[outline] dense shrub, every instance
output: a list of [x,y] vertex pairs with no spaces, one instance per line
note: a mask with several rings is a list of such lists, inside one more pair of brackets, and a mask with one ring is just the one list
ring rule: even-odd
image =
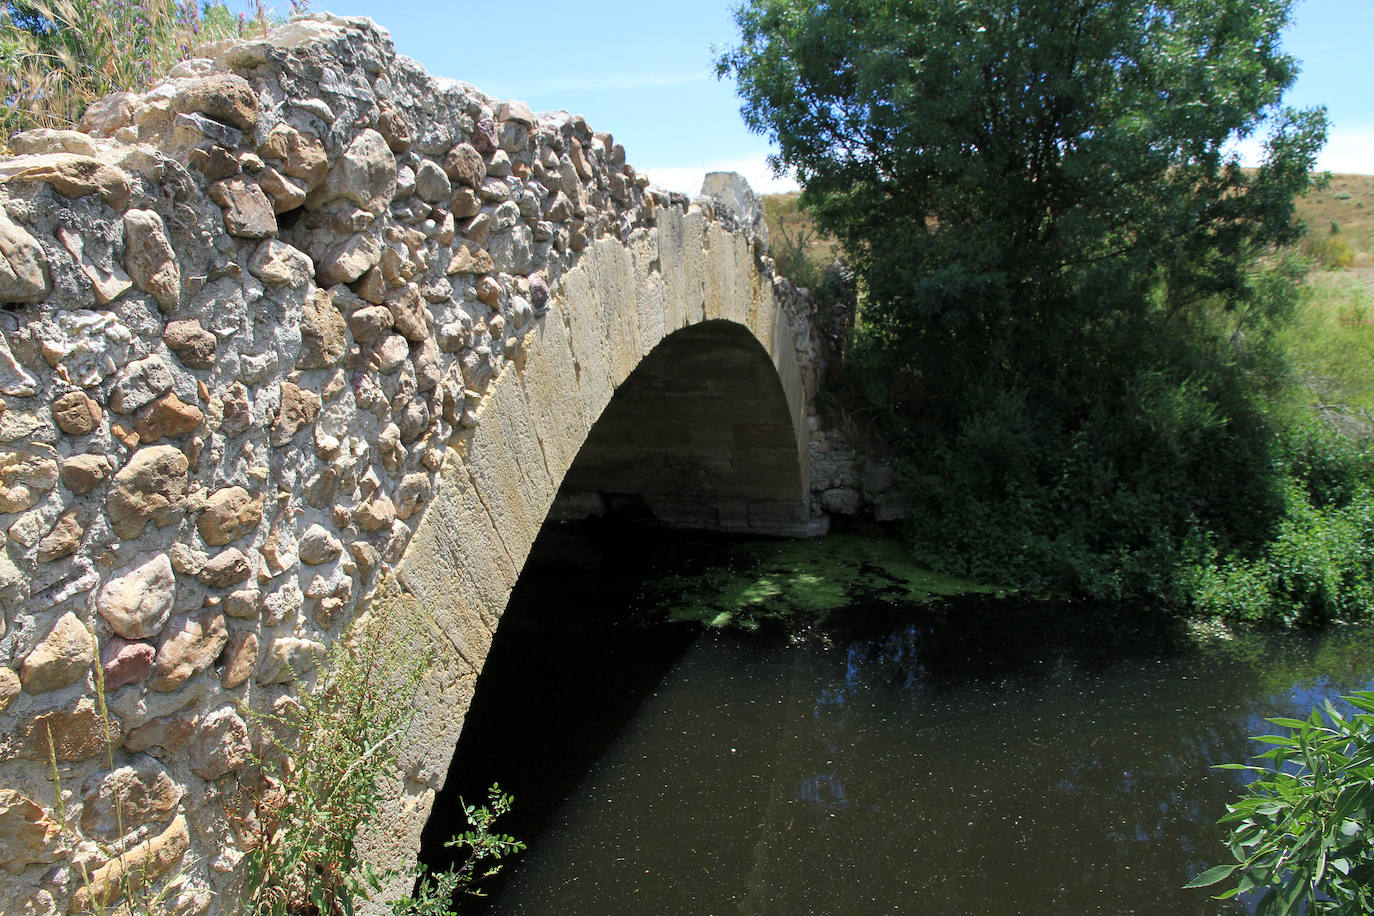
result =
[[1242,620],[1311,625],[1336,620],[1368,619],[1374,604],[1374,449],[1314,423],[1292,427],[1282,433],[1276,471],[1284,483],[1282,512],[1270,538],[1250,552],[1221,553],[1209,548],[1179,572],[1181,589],[1197,611]]
[[1327,234],[1312,235],[1303,240],[1300,248],[1319,266],[1332,269],[1341,269],[1353,266],[1356,256],[1355,250],[1343,235],[1335,232]]

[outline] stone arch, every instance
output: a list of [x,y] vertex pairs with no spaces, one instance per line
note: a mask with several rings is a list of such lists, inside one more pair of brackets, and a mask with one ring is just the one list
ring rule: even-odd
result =
[[[497,378],[478,410],[475,430],[448,453],[436,491],[397,569],[397,580],[433,614],[448,649],[422,686],[406,761],[408,804],[394,806],[391,823],[380,824],[370,839],[387,859],[414,857],[435,793],[442,785],[491,640],[528,554],[566,479],[573,489],[604,491],[636,461],[656,459],[682,470],[668,482],[696,485],[681,494],[641,479],[628,482],[666,522],[683,526],[794,535],[809,533],[808,411],[810,383],[800,348],[808,339],[769,276],[757,268],[751,238],[731,232],[695,209],[667,213],[654,229],[636,233],[627,245],[598,242],[565,277],[546,314],[526,339],[522,355]],[[665,412],[630,442],[626,430],[665,406],[663,389],[677,371],[733,371],[735,377],[704,376],[688,384],[689,393],[711,402],[680,426]],[[719,421],[730,424],[713,443],[691,439]],[[748,474],[767,469],[772,485],[748,489]],[[732,456],[739,466],[711,469],[711,462]],[[691,511],[700,499],[710,503],[706,514]]]

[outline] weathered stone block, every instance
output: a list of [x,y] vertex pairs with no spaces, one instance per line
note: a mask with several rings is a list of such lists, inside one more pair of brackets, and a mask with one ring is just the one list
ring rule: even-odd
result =
[[149,674],[156,656],[156,648],[148,642],[131,641],[117,637],[107,642],[100,654],[106,693],[111,693],[123,687],[140,682]]
[[118,718],[102,716],[92,696],[85,696],[66,706],[42,712],[20,727],[17,734],[11,736],[9,743],[0,745],[0,755],[5,752],[35,761],[48,762],[54,755],[59,762],[72,762],[90,759],[104,753],[109,745],[118,743],[123,730]]
[[174,815],[185,791],[175,782],[165,768],[152,757],[139,754],[127,765],[93,776],[83,787],[83,802],[80,823],[84,834],[110,842],[148,823],[164,823]]
[[149,444],[163,438],[175,438],[191,432],[199,427],[203,420],[203,413],[198,407],[182,402],[173,392],[168,392],[152,402],[141,412],[134,427],[142,443]]
[[32,235],[16,224],[0,208],[0,302],[25,303],[42,301],[52,289],[46,254]]
[[246,724],[232,706],[226,705],[212,711],[204,719],[197,730],[196,739],[191,751],[191,770],[204,779],[213,780],[229,774],[247,765],[251,758],[251,751]]
[[94,870],[85,884],[77,889],[72,899],[72,912],[82,912],[108,907],[126,891],[135,892],[156,880],[169,871],[184,857],[191,843],[185,816],[178,816],[166,830]]
[[442,167],[448,177],[466,187],[474,189],[479,188],[486,175],[486,165],[482,156],[475,147],[468,143],[460,143],[451,148],[445,157]]
[[166,325],[162,339],[183,364],[192,369],[209,369],[215,364],[217,342],[215,335],[204,329],[197,319],[183,319],[170,322]]
[[0,867],[12,874],[18,875],[29,865],[51,863],[67,852],[61,840],[63,826],[35,802],[12,789],[0,789]]
[[107,479],[113,471],[113,464],[106,455],[77,455],[63,461],[60,471],[61,481],[73,494],[83,495]]
[[94,641],[89,631],[72,612],[68,612],[60,618],[49,633],[26,657],[19,667],[19,674],[24,690],[29,693],[38,694],[64,687],[85,677],[90,670],[95,658]]
[[199,113],[246,131],[252,130],[258,119],[258,99],[250,84],[242,77],[232,73],[220,73],[189,81],[181,86],[172,99],[173,110],[183,113]]
[[330,170],[320,188],[315,191],[307,201],[307,206],[317,208],[330,201],[338,199],[348,200],[375,214],[381,214],[395,197],[397,174],[395,157],[382,136],[375,130],[365,129],[356,136]]
[[110,395],[110,407],[116,413],[125,414],[130,413],[148,404],[171,389],[175,381],[175,377],[165,360],[157,356],[150,356],[132,362],[121,372]]
[[116,534],[125,540],[139,536],[150,521],[160,528],[177,522],[184,513],[189,462],[185,454],[172,445],[160,445],[140,449],[125,467],[115,475],[107,503],[107,510]]
[[299,543],[299,554],[301,562],[310,565],[321,565],[329,563],[338,558],[342,552],[342,543],[322,525],[313,524],[303,534]]
[[81,391],[69,391],[55,398],[52,405],[54,420],[62,431],[70,435],[87,435],[98,427],[103,417],[103,413],[98,403]]
[[260,244],[251,257],[248,266],[251,273],[267,286],[302,286],[316,274],[314,264],[306,253],[277,239],[269,239]]
[[318,186],[324,179],[329,170],[328,159],[322,144],[317,138],[304,135],[285,123],[274,126],[258,151],[264,158],[280,160],[283,164],[283,171],[289,176],[303,180],[309,190]]
[[108,582],[97,596],[96,609],[118,635],[130,641],[155,637],[165,625],[175,601],[176,583],[171,563],[166,554],[160,554],[122,575]]
[[272,426],[270,440],[272,445],[279,447],[287,445],[300,429],[314,422],[321,408],[321,400],[318,394],[301,388],[290,382],[282,382],[280,404],[277,416]]
[[73,509],[62,514],[47,535],[38,542],[36,558],[43,563],[49,563],[73,555],[79,548],[84,529],[81,513]]
[[61,195],[73,201],[98,192],[107,205],[120,212],[128,206],[131,190],[130,177],[122,170],[92,157],[67,153],[56,153],[18,157],[0,164],[0,183],[37,181],[49,184]]
[[276,637],[268,644],[265,656],[256,676],[256,682],[265,685],[287,683],[314,669],[324,653],[324,646],[316,641],[293,637]]
[[178,618],[172,621],[159,648],[149,681],[150,689],[161,692],[174,691],[197,673],[209,667],[225,646],[228,636],[225,618],[216,608],[209,608],[198,613]]
[[21,512],[35,505],[44,493],[52,489],[56,485],[58,470],[55,450],[49,446],[35,443],[25,449],[11,452],[0,452],[0,513]]
[[256,668],[259,645],[259,639],[256,633],[244,630],[232,634],[221,656],[222,665],[221,686],[227,690],[235,689],[245,683],[252,675]]
[[240,174],[211,184],[208,191],[211,199],[222,208],[225,231],[232,236],[247,238],[264,238],[277,234],[277,225],[274,207],[257,183]]
[[197,575],[199,581],[211,588],[227,588],[250,579],[253,572],[253,564],[246,554],[236,548],[230,548],[212,557],[201,569]]
[[124,216],[126,246],[124,265],[131,279],[139,289],[153,296],[162,311],[171,311],[178,304],[181,291],[181,277],[178,262],[167,236],[162,218],[155,211],[131,209]]
[[231,543],[257,527],[262,515],[262,496],[250,494],[244,487],[234,486],[215,491],[207,500],[205,507],[197,520],[197,528],[205,542],[213,546],[222,546]]

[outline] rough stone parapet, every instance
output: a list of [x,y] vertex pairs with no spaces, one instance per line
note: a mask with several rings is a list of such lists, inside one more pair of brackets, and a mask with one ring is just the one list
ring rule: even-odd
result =
[[[269,709],[367,602],[383,570],[401,559],[461,442],[478,425],[497,379],[525,359],[526,343],[565,294],[564,279],[589,251],[608,240],[632,249],[666,220],[713,219],[753,240],[755,221],[728,217],[729,208],[652,188],[611,136],[566,113],[533,115],[523,103],[494,100],[469,85],[430,77],[369,20],[318,15],[295,20],[263,39],[210,45],[145,94],[117,94],[92,105],[78,131],[33,131],[15,138],[16,157],[0,162],[0,530],[0,864],[11,877],[0,889],[0,912],[57,913],[118,891],[110,877],[135,860],[175,875],[175,912],[226,911],[240,850],[223,817],[256,741],[241,708]],[[808,392],[820,373],[808,297],[773,272],[763,238],[748,244]],[[70,823],[58,829],[48,756],[60,761]],[[120,836],[110,820],[110,797],[133,805]],[[72,866],[73,845],[96,877],[87,889]],[[94,693],[97,670],[107,690],[109,721],[102,721]]]

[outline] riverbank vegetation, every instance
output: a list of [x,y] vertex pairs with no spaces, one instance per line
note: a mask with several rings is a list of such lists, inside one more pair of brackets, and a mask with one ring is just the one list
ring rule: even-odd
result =
[[[916,561],[947,573],[1039,592],[1154,603],[1235,620],[1304,624],[1366,616],[1374,595],[1374,498],[1367,401],[1371,391],[1360,265],[1371,259],[1363,183],[1342,177],[1324,186],[1311,169],[1325,132],[1324,113],[1281,106],[1298,64],[1278,50],[1289,3],[1097,2],[1067,13],[1054,3],[940,2],[880,15],[867,4],[755,0],[740,11],[741,43],[720,59],[720,71],[737,78],[746,121],[780,145],[779,164],[795,170],[805,189],[798,202],[815,226],[796,221],[781,238],[787,251],[810,230],[828,235],[858,276],[863,303],[835,398],[844,411],[875,429],[897,454],[912,509],[905,533]],[[1235,136],[1268,136],[1263,164],[1247,170],[1226,150]],[[1341,213],[1317,224],[1319,205]],[[1315,264],[1321,283],[1303,279]]]

